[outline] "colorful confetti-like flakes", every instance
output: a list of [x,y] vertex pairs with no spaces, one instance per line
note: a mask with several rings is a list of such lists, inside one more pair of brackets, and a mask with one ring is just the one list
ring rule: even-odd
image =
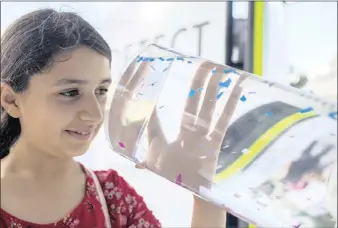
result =
[[303,113],[307,113],[313,111],[313,108],[312,107],[309,107],[302,109],[298,112]]
[[233,69],[225,69],[223,72],[226,74],[232,73],[236,74],[240,74],[238,72]]
[[329,113],[329,117],[335,120],[337,120],[337,111]]
[[118,142],[118,143],[121,148],[125,148],[125,146],[122,142]]
[[189,93],[189,97],[193,97],[195,94],[195,90],[193,89],[191,89]]
[[265,116],[270,117],[272,116],[272,112],[267,112],[266,111]]
[[243,102],[245,102],[247,99],[244,95],[240,97],[240,100]]
[[177,174],[176,180],[176,184],[181,185],[182,183],[182,176],[180,173],[178,176]]
[[224,93],[224,92],[220,92],[216,97],[217,101]]
[[225,87],[228,88],[229,87],[231,83],[231,79],[230,78],[228,79],[227,80],[223,82],[219,82],[219,86],[221,87]]

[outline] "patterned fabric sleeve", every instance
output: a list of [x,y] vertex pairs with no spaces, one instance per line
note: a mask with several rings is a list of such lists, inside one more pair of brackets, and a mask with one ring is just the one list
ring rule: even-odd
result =
[[142,228],[160,228],[161,226],[160,222],[156,219],[152,212],[148,208],[143,199],[122,177],[118,175],[116,171],[112,170],[106,171],[97,171],[95,172],[99,179],[105,196],[109,211],[110,215],[111,222],[113,227]]

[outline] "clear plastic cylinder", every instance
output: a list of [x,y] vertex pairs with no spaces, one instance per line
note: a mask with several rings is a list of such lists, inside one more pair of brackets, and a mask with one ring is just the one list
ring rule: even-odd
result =
[[265,80],[255,75],[220,64],[196,57],[186,55],[155,45],[149,45],[131,64],[123,75],[115,92],[108,117],[107,131],[113,150],[201,197],[224,208],[229,212],[252,224],[263,227],[334,227],[336,220],[337,196],[329,193],[336,184],[336,178],[332,181],[332,170],[337,161],[337,106],[313,94]]

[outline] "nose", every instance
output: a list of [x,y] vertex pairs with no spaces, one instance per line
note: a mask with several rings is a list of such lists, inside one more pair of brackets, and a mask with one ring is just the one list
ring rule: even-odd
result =
[[84,99],[81,106],[82,106],[80,113],[80,115],[79,115],[81,120],[90,123],[91,125],[95,125],[101,123],[103,120],[104,114],[103,116],[104,103],[100,103],[94,95],[93,97],[89,97],[86,99]]

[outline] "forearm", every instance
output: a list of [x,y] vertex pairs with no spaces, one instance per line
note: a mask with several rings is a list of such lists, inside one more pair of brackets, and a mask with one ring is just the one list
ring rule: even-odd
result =
[[210,203],[195,196],[194,195],[193,208],[193,212],[191,226],[193,228],[211,228],[209,227],[218,228],[225,228],[226,222],[226,212],[225,210]]

